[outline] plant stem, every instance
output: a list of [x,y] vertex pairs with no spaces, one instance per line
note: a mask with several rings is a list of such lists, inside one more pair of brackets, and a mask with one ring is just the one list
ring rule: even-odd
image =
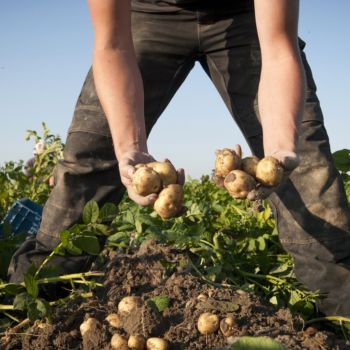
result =
[[324,317],[316,318],[306,321],[305,324],[306,325],[317,322],[326,321],[334,321],[345,322],[350,323],[350,318],[348,318],[340,316],[326,316]]

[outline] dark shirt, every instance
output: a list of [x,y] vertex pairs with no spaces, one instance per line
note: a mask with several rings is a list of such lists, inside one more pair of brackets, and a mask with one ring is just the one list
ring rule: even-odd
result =
[[244,12],[253,11],[253,0],[132,0],[132,8],[134,11],[149,12],[170,12],[177,11],[183,9],[194,10],[198,10],[207,12],[211,13],[227,11],[230,13]]

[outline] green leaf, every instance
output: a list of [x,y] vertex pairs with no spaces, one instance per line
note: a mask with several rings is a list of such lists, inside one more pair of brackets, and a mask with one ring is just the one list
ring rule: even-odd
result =
[[24,281],[26,289],[29,295],[30,295],[34,298],[37,298],[39,291],[38,283],[37,281],[31,273],[28,273],[24,274]]
[[96,223],[99,217],[99,208],[97,202],[93,200],[89,200],[91,201],[87,202],[83,210],[83,222],[86,224],[92,223]]
[[32,321],[38,320],[50,315],[51,311],[49,304],[46,301],[42,299],[34,299],[29,302],[28,307],[28,318]]
[[350,171],[350,150],[348,149],[343,149],[338,151],[337,151],[332,154],[333,158],[333,159],[338,170],[339,170],[346,173]]
[[70,231],[66,230],[60,233],[60,239],[63,245],[63,247],[67,247],[69,246],[71,234]]
[[14,299],[13,306],[15,310],[19,310],[24,311],[26,310],[29,302],[33,298],[26,292],[25,292],[18,294]]
[[129,238],[129,233],[125,232],[117,232],[110,236],[109,236],[107,240],[110,242],[117,242],[123,240],[128,240]]
[[159,312],[162,313],[169,305],[170,301],[169,297],[165,296],[156,296],[148,300],[148,304],[153,308]]
[[135,226],[137,233],[142,233],[142,224],[137,218],[135,221]]
[[115,204],[111,203],[105,203],[101,209],[100,210],[99,215],[99,219],[102,221],[112,221],[118,213],[118,208]]
[[92,255],[98,255],[100,252],[100,245],[97,237],[92,235],[80,235],[82,236],[78,236],[74,237],[73,244],[76,247]]
[[4,288],[3,287],[2,291],[9,295],[17,295],[24,289],[23,286],[22,286],[18,284],[9,284]]
[[231,350],[285,350],[285,349],[281,344],[274,340],[268,337],[255,337],[243,336],[245,337],[241,337],[231,346]]

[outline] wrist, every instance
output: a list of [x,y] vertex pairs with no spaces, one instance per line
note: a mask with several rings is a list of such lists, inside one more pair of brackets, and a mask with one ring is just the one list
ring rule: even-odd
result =
[[118,161],[127,155],[137,153],[148,153],[147,143],[143,142],[133,141],[135,142],[128,143],[124,143],[115,145],[114,150],[115,148],[115,153]]

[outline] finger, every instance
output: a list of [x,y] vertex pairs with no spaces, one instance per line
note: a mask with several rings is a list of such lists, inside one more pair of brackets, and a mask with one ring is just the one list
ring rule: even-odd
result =
[[124,165],[120,167],[120,173],[121,177],[131,180],[135,171],[135,167],[131,165]]
[[185,173],[183,168],[181,168],[177,170],[177,183],[181,185],[184,185],[185,181]]
[[251,201],[260,200],[262,200],[268,198],[273,191],[274,193],[275,188],[260,187],[249,192],[247,196],[247,199]]
[[242,153],[241,146],[238,144],[236,144],[235,147],[235,151],[237,155],[241,158],[242,157]]
[[213,182],[218,186],[222,188],[225,188],[224,183],[224,178],[222,177],[218,177],[220,176],[213,175],[212,178]]
[[153,194],[146,196],[141,196],[134,192],[132,188],[128,188],[128,195],[130,199],[136,203],[141,206],[153,206],[158,196],[157,194]]

